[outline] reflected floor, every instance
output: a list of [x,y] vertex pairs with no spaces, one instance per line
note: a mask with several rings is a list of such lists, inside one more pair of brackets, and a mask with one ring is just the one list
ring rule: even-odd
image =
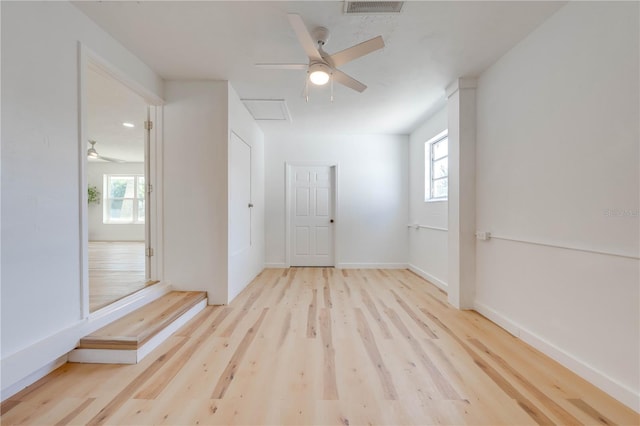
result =
[[141,289],[148,285],[145,276],[145,242],[95,242],[91,241],[89,245],[89,264],[90,312],[93,312]]

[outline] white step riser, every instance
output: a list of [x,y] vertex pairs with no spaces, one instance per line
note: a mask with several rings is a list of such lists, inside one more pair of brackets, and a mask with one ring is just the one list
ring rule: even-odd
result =
[[135,364],[141,361],[147,355],[167,339],[180,328],[206,307],[207,303],[205,298],[174,321],[153,337],[142,346],[136,350],[89,349],[76,349],[70,352],[68,358],[68,362],[85,363],[112,364]]

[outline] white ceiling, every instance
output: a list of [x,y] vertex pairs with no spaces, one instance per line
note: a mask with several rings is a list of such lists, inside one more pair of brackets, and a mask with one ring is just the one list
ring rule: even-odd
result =
[[[144,122],[146,118],[146,103],[141,97],[96,67],[90,66],[87,73],[87,132],[88,140],[96,140],[95,149],[102,156],[115,158],[129,162],[144,162]],[[136,127],[130,128],[123,126],[124,122],[132,124]],[[87,148],[91,147],[87,140]],[[101,161],[91,159],[89,161]]]
[[[286,99],[292,122],[259,122],[266,134],[286,131],[324,133],[381,133],[408,134],[425,118],[444,104],[444,88],[457,77],[478,75],[562,6],[564,2],[519,1],[507,2],[454,2],[408,1],[399,15],[343,15],[343,1],[201,1],[197,2],[149,1],[126,2],[106,1],[102,2],[74,2],[75,5],[140,58],[165,79],[214,79],[229,80],[242,99]],[[331,32],[325,50],[331,54],[380,34],[386,42],[385,48],[343,66],[343,71],[368,85],[368,90],[361,94],[339,85],[335,85],[335,102],[329,102],[329,87],[312,87],[309,104],[304,102],[303,94],[305,71],[269,70],[257,69],[253,64],[269,62],[305,63],[307,58],[287,20],[287,13],[300,13],[310,30],[317,26],[326,26]]]

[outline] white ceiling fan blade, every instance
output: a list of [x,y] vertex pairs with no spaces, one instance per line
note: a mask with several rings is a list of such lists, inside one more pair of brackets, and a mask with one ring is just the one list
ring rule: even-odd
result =
[[273,69],[296,70],[305,70],[308,68],[308,64],[289,64],[279,63],[281,64],[275,63],[259,63],[254,66],[264,69]]
[[291,25],[308,57],[312,60],[318,61],[322,61],[322,58],[319,51],[318,52],[317,43],[313,39],[309,33],[301,17],[297,14],[288,14],[288,18]]
[[385,46],[383,38],[380,36],[376,37],[336,53],[330,56],[334,66],[338,67],[351,61],[380,49],[381,49]]
[[95,158],[102,160],[110,162],[119,163],[123,163],[127,162],[125,160],[117,159],[109,157],[106,157],[99,155]]
[[366,85],[356,80],[339,70],[334,70],[333,75],[334,81],[335,81],[343,85],[359,92],[363,92],[367,87]]

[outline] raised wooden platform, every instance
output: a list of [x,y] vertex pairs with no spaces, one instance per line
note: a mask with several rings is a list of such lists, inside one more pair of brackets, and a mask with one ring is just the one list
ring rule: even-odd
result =
[[176,330],[194,316],[206,306],[206,292],[173,291],[81,339],[77,349],[69,354],[69,362],[100,363],[114,363],[135,364],[172,334]]

